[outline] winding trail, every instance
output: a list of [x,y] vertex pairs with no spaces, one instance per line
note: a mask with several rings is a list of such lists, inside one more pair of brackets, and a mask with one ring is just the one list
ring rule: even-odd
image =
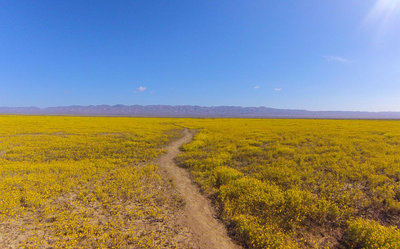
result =
[[179,147],[188,142],[192,141],[193,135],[188,129],[183,129],[184,137],[172,142],[165,148],[168,151],[160,157],[157,162],[160,168],[166,172],[168,176],[174,179],[176,189],[185,202],[183,214],[178,219],[178,224],[187,227],[193,235],[196,242],[196,248],[205,249],[240,249],[241,247],[234,243],[228,235],[225,227],[215,216],[215,212],[209,199],[208,199],[199,192],[199,188],[193,183],[188,172],[184,169],[179,167],[174,161],[175,157],[180,153]]

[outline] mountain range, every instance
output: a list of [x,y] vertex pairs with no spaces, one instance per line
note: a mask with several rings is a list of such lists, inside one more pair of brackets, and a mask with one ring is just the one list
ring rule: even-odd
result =
[[280,109],[264,107],[217,106],[211,107],[184,105],[178,105],[174,106],[168,105],[92,105],[88,106],[67,106],[40,108],[36,107],[0,107],[0,114],[14,114],[37,115],[68,115],[91,116],[126,116],[149,117],[225,117],[252,118],[304,118],[337,119],[400,119],[400,112],[367,112],[345,111],[314,111],[287,109]]

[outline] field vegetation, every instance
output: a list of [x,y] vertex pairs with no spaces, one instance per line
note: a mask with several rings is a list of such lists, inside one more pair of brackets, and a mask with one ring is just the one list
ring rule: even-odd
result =
[[400,248],[400,127],[398,121],[290,120],[233,119],[102,118],[94,117],[0,116],[0,247],[25,248],[189,248],[189,232],[173,223],[184,203],[174,188],[174,182],[162,173],[155,162],[168,142],[180,136],[184,126],[196,132],[193,141],[182,147],[183,153],[176,158],[179,164],[190,171],[192,177],[211,198],[232,235],[247,248]]
[[221,217],[229,226],[237,239],[250,248],[400,248],[400,234],[398,228],[400,221],[400,129],[398,121],[288,120],[213,119],[190,121],[185,125],[197,129],[197,134],[192,142],[183,147],[185,153],[179,157],[180,164],[190,170],[194,178],[206,192],[212,195],[221,212]]
[[171,139],[179,135],[172,121],[157,119],[62,117],[0,116],[0,248],[169,248],[184,247],[180,238],[186,233],[175,227],[171,221],[183,203],[174,190],[173,183],[163,175],[152,161],[163,152],[162,147]]

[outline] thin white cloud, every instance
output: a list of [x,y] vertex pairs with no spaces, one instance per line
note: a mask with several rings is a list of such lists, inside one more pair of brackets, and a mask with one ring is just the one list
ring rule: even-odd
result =
[[343,57],[337,56],[323,56],[323,58],[327,61],[332,61],[342,63],[349,63],[352,62],[348,59]]
[[274,92],[275,91],[279,92],[282,91],[282,88],[274,88]]
[[134,93],[138,93],[143,92],[147,90],[147,88],[143,86],[139,86],[134,92]]
[[256,89],[260,89],[260,86],[258,85],[256,85],[252,88]]

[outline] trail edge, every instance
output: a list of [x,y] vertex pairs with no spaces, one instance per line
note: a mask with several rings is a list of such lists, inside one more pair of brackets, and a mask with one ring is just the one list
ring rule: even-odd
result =
[[211,204],[210,200],[201,194],[197,185],[194,184],[190,177],[189,172],[177,165],[174,160],[177,155],[181,153],[179,149],[182,145],[190,142],[193,138],[193,134],[187,128],[183,130],[184,137],[172,142],[166,146],[166,153],[161,156],[157,161],[160,168],[166,172],[168,176],[174,180],[176,189],[185,202],[183,213],[178,219],[178,224],[187,227],[193,234],[196,238],[198,248],[205,249],[240,249],[241,247],[233,242],[233,241],[228,235],[226,228],[215,216],[215,211]]

